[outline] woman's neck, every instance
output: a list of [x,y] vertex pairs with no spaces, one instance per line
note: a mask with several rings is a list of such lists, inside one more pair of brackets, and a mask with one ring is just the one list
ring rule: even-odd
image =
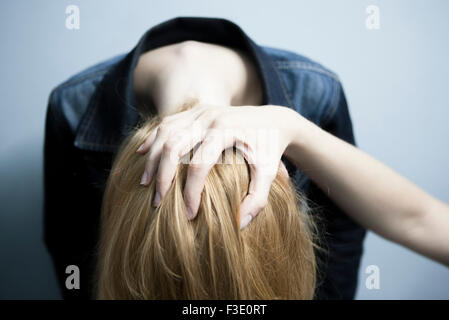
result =
[[193,41],[186,41],[180,43],[161,47],[147,52],[140,56],[138,63],[134,72],[134,90],[137,102],[144,106],[153,103],[156,107],[159,114],[164,115],[176,112],[185,102],[195,100],[202,104],[208,104],[216,106],[262,105],[262,84],[256,69],[250,59],[240,52],[223,46]]

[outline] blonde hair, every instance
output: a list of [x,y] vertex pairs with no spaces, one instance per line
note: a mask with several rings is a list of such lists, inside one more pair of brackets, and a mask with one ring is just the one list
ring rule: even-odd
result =
[[151,121],[147,121],[130,135],[120,148],[108,180],[103,201],[97,271],[97,298],[102,299],[312,299],[314,293],[316,273],[312,224],[299,204],[304,203],[288,179],[279,173],[272,184],[267,205],[245,229],[239,229],[239,206],[248,190],[250,180],[249,167],[240,154],[234,150],[232,164],[215,164],[206,180],[197,217],[189,222],[183,194],[188,164],[179,164],[171,188],[156,208],[152,206],[155,189],[155,178],[147,188],[139,184],[145,165],[146,157],[135,152],[161,120],[156,118]]

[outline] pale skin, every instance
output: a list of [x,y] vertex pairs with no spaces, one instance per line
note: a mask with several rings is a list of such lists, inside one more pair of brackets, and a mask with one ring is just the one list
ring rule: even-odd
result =
[[[142,55],[134,75],[134,85],[137,101],[144,104],[146,99],[152,98],[160,114],[166,117],[137,152],[147,157],[147,165],[140,184],[146,185],[156,176],[157,192],[154,205],[158,205],[169,189],[174,176],[177,162],[169,161],[168,155],[175,155],[176,160],[198,145],[190,164],[184,192],[189,218],[193,219],[197,213],[206,176],[223,150],[237,143],[245,145],[244,156],[250,160],[251,180],[248,194],[243,200],[240,208],[241,228],[245,227],[260,211],[266,204],[272,181],[279,169],[286,174],[280,158],[284,155],[300,168],[349,215],[365,227],[392,241],[396,242],[449,266],[449,206],[436,199],[367,154],[321,129],[291,109],[281,106],[262,106],[262,88],[254,67],[246,57],[239,52],[219,46],[190,41],[153,50]],[[268,129],[278,132],[276,145],[260,157],[253,156],[262,147],[246,137],[245,131],[259,129]],[[189,110],[173,115],[183,103],[190,99],[196,99],[199,103]],[[224,139],[208,132],[220,132],[232,127],[234,134]],[[194,126],[202,128],[205,134],[195,137],[189,133]],[[273,159],[271,164],[261,163],[263,158]],[[207,155],[206,159],[197,155]]]

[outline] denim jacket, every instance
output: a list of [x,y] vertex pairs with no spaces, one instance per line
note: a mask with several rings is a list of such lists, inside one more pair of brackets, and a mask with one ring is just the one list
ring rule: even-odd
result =
[[[256,45],[237,25],[223,19],[195,18],[177,18],[163,23],[147,31],[133,50],[127,54],[117,56],[95,65],[75,75],[55,88],[50,94],[47,112],[44,152],[44,241],[51,255],[64,298],[94,298],[95,270],[102,196],[114,155],[123,139],[139,121],[139,112],[133,92],[132,74],[141,53],[161,46],[186,40],[194,40],[219,44],[243,50],[254,61],[263,84],[264,104],[282,105],[293,109],[325,130],[350,143],[354,144],[351,120],[342,86],[336,74],[319,64],[303,56],[288,51]],[[320,259],[318,283],[316,299],[352,299],[355,292],[365,230],[347,216],[310,180],[287,160],[283,158],[293,182],[298,190],[305,194],[314,209],[311,213],[318,217],[318,225],[324,251],[317,252]],[[67,275],[65,271],[68,265],[77,265],[80,270],[80,289],[67,289],[65,285]],[[151,107],[146,112],[155,113],[155,108]]]

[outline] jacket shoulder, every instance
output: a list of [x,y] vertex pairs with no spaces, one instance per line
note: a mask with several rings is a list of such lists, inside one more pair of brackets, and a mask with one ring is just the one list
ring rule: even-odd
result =
[[290,51],[282,49],[275,48],[263,46],[264,52],[268,54],[277,68],[282,69],[293,69],[314,72],[321,75],[325,77],[329,77],[338,81],[339,81],[338,75],[334,72],[328,68],[317,62],[303,55]]
[[342,90],[342,86],[338,75],[323,65],[305,56],[290,51],[268,47],[263,47],[264,52],[269,56],[278,74],[282,81],[288,96],[294,109],[301,114],[322,127],[333,115]]
[[72,132],[75,132],[82,117],[85,112],[96,89],[106,73],[118,62],[125,56],[122,54],[98,63],[83,70],[72,76],[57,86],[51,91],[49,99],[49,108],[52,108],[51,112],[56,112],[66,120],[69,125]]

